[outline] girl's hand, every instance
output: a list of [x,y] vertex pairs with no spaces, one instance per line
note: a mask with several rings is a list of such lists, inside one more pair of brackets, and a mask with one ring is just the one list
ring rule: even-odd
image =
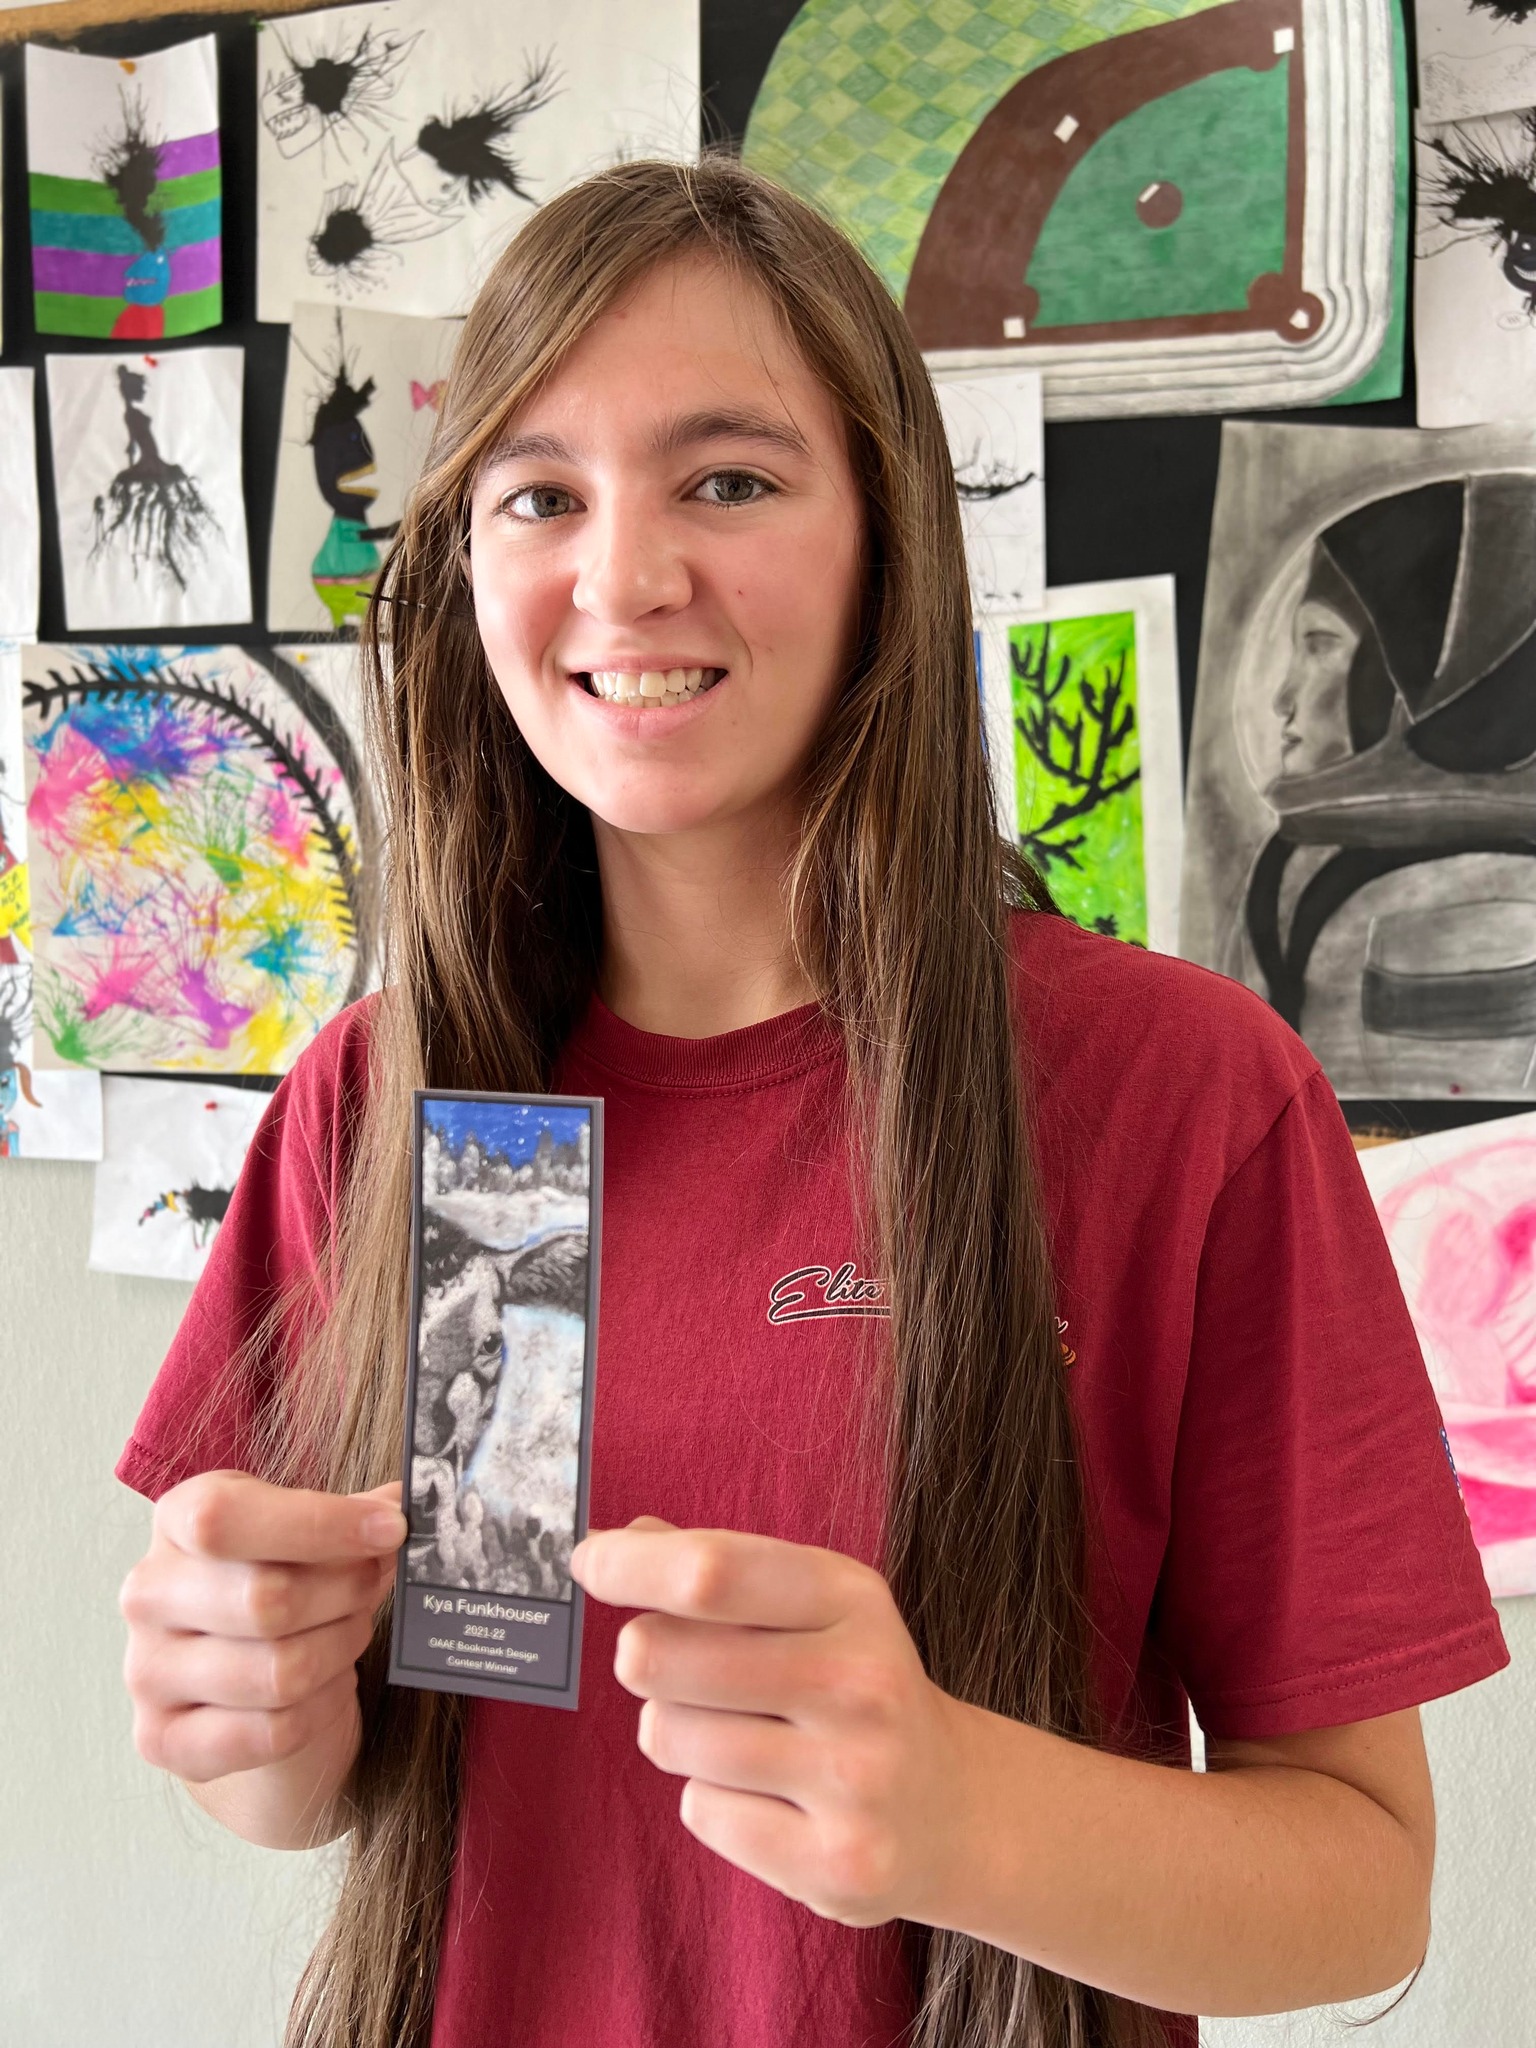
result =
[[685,1530],[645,1517],[625,1529],[592,1534],[573,1552],[572,1573],[595,1599],[645,1610],[619,1632],[614,1672],[642,1700],[638,1746],[659,1769],[686,1778],[679,1812],[689,1832],[725,1859],[826,1917],[854,1926],[928,1916],[924,1907],[946,1895],[948,1865],[964,1832],[964,1772],[969,1710],[931,1684],[884,1580],[875,1571],[835,1552],[727,1531]]
[[127,1577],[119,1600],[130,1631],[123,1673],[133,1702],[135,1746],[146,1760],[195,1785],[282,1762],[333,1734],[341,1749],[358,1714],[355,1664],[367,1645],[406,1533],[398,1480],[360,1495],[344,1496],[277,1487],[237,1471],[203,1473],[169,1490],[156,1505],[150,1549]]

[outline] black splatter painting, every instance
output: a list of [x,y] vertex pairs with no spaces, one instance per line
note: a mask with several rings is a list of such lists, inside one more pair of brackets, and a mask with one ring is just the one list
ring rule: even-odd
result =
[[417,150],[434,165],[447,191],[460,193],[471,205],[477,205],[500,189],[531,204],[535,198],[524,179],[521,164],[508,145],[518,127],[557,96],[557,75],[551,54],[529,59],[524,82],[427,120],[417,134]]
[[351,148],[366,149],[394,120],[390,105],[400,87],[402,68],[421,35],[419,31],[404,35],[382,33],[370,26],[357,33],[342,25],[301,53],[276,24],[267,24],[285,62],[265,75],[261,91],[261,116],[281,155],[292,157],[315,147],[332,148],[344,159]]
[[119,364],[116,374],[128,443],[126,463],[93,505],[94,537],[92,560],[118,547],[127,549],[136,574],[143,568],[164,573],[180,591],[187,590],[189,572],[208,545],[222,531],[195,478],[162,455],[146,405],[149,383],[144,373]]
[[1492,17],[1497,22],[1523,26],[1536,12],[1536,0],[1469,0],[1469,9],[1475,15],[1480,13]]
[[195,1181],[189,1187],[164,1191],[138,1216],[140,1227],[154,1216],[168,1212],[181,1216],[190,1225],[195,1245],[200,1249],[206,1245],[226,1216],[233,1194],[233,1187],[218,1186],[206,1187]]
[[1536,320],[1536,113],[1530,111],[1508,124],[1453,124],[1426,137],[1420,197],[1424,216],[1453,238],[1484,241],[1499,258],[1505,280],[1520,296],[1527,314]]
[[455,210],[428,205],[409,182],[390,143],[380,155],[364,180],[329,189],[324,196],[319,223],[309,239],[305,258],[311,273],[349,292],[374,290],[386,282],[392,268],[400,263],[399,246],[441,234],[454,225]]

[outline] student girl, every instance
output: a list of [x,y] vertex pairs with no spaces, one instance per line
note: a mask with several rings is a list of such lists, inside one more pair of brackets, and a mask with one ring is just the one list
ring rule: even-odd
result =
[[[1334,1099],[1304,1045],[1233,982],[1071,927],[993,831],[956,498],[931,385],[901,317],[859,255],[804,205],[727,160],[619,167],[544,205],[504,255],[467,319],[433,448],[369,615],[367,665],[391,817],[387,990],[327,1027],[274,1097],[204,1278],[119,1469],[156,1503],[152,1544],[124,1590],[138,1748],[245,1839],[290,1848],[348,1836],[347,1877],[290,2022],[306,2048],[1068,2048],[1195,2042],[1192,2013],[1253,2013],[1370,1993],[1408,1976],[1424,1955],[1434,1819],[1416,1708],[1505,1661],[1412,1331]],[[384,1602],[398,1544],[411,1088],[598,1093],[606,1099],[607,1174],[591,1535],[573,1565],[593,1600],[579,1713],[386,1688]],[[1186,1700],[1208,1734],[1207,1773],[1188,1770]]]

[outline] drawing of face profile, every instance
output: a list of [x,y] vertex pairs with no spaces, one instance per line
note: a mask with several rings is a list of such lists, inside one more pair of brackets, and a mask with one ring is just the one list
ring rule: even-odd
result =
[[1280,779],[1310,774],[1348,758],[1352,751],[1348,708],[1350,678],[1361,635],[1339,611],[1314,596],[1304,596],[1292,616],[1292,653],[1282,682],[1272,702],[1280,721]]

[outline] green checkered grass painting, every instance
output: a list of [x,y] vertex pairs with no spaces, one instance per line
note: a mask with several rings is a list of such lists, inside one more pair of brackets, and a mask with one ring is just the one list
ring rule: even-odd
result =
[[806,0],[777,46],[752,109],[743,149],[744,160],[820,205],[854,237],[899,302],[903,295],[925,222],[946,176],[984,117],[1021,76],[1062,55],[1125,33],[1205,11],[1222,0],[1012,0]]

